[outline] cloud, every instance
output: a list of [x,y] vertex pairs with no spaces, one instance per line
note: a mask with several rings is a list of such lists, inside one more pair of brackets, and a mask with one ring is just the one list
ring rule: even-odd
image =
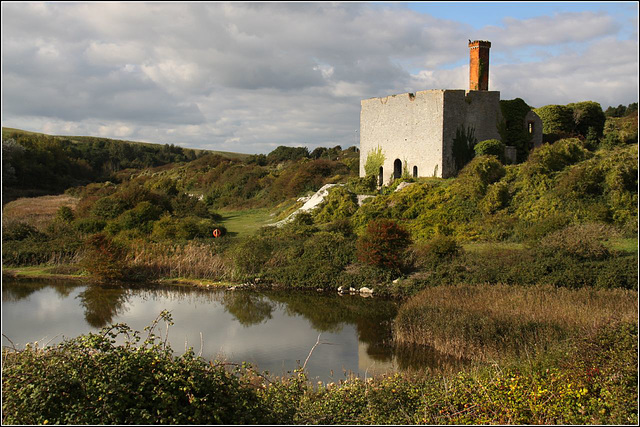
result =
[[400,5],[336,3],[3,3],[3,125],[38,131],[42,125],[59,133],[76,132],[247,153],[270,151],[278,145],[349,146],[356,143],[361,99],[434,88],[466,89],[468,78],[468,38],[486,38],[493,41],[490,88],[503,91],[503,99],[521,97],[531,104],[565,103],[588,99],[615,105],[637,101],[637,37],[620,41],[621,24],[629,34],[629,24],[602,12],[563,13],[520,20],[504,17],[503,25],[473,29],[469,25],[412,11]]
[[598,13],[592,12],[568,12],[555,14],[552,16],[540,16],[523,20],[507,17],[503,19],[504,27],[489,26],[481,30],[489,40],[499,40],[501,45],[506,48],[520,48],[524,46],[551,46],[565,43],[584,42],[596,39],[600,37],[616,34],[619,29],[613,17],[602,12]]

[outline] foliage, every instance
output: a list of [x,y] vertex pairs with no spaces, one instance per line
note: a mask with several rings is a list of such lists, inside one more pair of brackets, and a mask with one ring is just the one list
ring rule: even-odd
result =
[[632,103],[625,107],[624,105],[620,104],[616,107],[609,106],[604,112],[606,117],[623,117],[627,115],[637,114],[638,110],[638,103]]
[[433,267],[440,263],[450,261],[462,252],[462,248],[453,237],[437,234],[426,243],[416,244],[413,249],[414,255],[416,259],[416,264],[423,268],[428,268]]
[[[143,342],[139,333],[121,324],[113,325],[96,334],[90,333],[49,348],[30,346],[19,352],[3,351],[3,422],[21,424],[183,424],[256,423],[265,421],[266,409],[248,383],[248,371],[240,366],[235,372],[228,372],[222,364],[208,362],[195,356],[192,350],[175,359],[171,349],[154,330],[159,319],[172,323],[170,315],[164,311],[148,330],[148,336]],[[243,379],[238,374],[246,375]]]
[[370,221],[367,227],[365,233],[359,237],[356,245],[358,258],[362,263],[373,266],[388,269],[392,271],[400,271],[404,265],[404,254],[411,241],[409,233],[402,227],[392,220],[384,219]]
[[571,135],[574,130],[574,125],[573,112],[570,107],[561,105],[548,105],[533,110],[541,118],[543,125],[543,137],[545,142],[553,142],[558,139]]
[[103,282],[120,281],[131,278],[127,273],[127,267],[125,259],[127,250],[102,233],[96,233],[88,238],[85,243],[85,249],[86,249],[83,266],[96,281]]
[[[526,115],[532,108],[521,99],[517,98],[512,100],[500,100],[500,106],[503,118],[503,122],[497,127],[504,145],[516,147],[518,161],[524,161],[527,157],[528,153],[531,148],[531,136],[529,133],[524,120]],[[497,155],[503,162],[504,150],[500,153],[481,153],[484,154],[490,154]]]
[[345,219],[349,218],[357,211],[358,207],[356,195],[342,186],[338,186],[330,189],[328,194],[324,199],[321,205],[315,210],[314,215],[315,220],[319,223],[325,223],[341,219]]
[[474,147],[477,142],[477,138],[475,138],[475,129],[471,127],[465,129],[462,126],[457,129],[455,138],[453,139],[452,152],[456,171],[460,171],[474,156]]
[[586,101],[582,102],[568,104],[567,107],[571,109],[573,113],[574,131],[579,134],[586,137],[588,133],[589,129],[593,129],[598,137],[602,136],[606,118],[599,103],[591,101]]
[[616,231],[610,226],[603,224],[591,223],[587,224],[573,225],[549,234],[542,239],[536,248],[541,254],[546,255],[573,257],[584,260],[598,260],[608,258],[611,254],[606,245],[607,240],[616,235]]
[[496,156],[503,164],[505,160],[504,158],[505,146],[503,142],[495,139],[491,139],[489,140],[481,141],[474,146],[475,155],[478,156],[487,155],[491,155]]
[[[3,423],[11,424],[349,424],[637,424],[637,324],[633,322],[612,322],[545,354],[530,353],[526,361],[514,363],[495,362],[490,366],[437,375],[388,374],[366,379],[352,378],[335,383],[311,385],[304,371],[298,370],[290,377],[270,379],[246,366],[205,361],[189,351],[176,358],[155,332],[156,320],[148,330],[148,337],[142,342],[140,333],[118,323],[97,334],[88,334],[52,347],[40,348],[31,345],[20,351],[3,350]],[[163,311],[159,319],[171,322],[169,315]],[[541,327],[533,324],[529,330]]]
[[386,158],[385,154],[380,146],[376,148],[369,151],[365,164],[364,168],[366,176],[373,176],[377,178],[379,174],[379,170],[383,165]]
[[369,194],[376,194],[377,184],[378,180],[376,175],[369,175],[369,174],[364,177],[355,177],[348,180],[346,186],[350,191],[358,195]]
[[268,164],[273,164],[282,162],[287,161],[295,161],[300,159],[309,157],[309,150],[305,147],[297,147],[279,146],[268,154],[266,159]]

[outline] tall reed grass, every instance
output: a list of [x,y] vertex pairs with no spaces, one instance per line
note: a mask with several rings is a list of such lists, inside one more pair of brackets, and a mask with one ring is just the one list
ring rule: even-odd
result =
[[478,360],[488,360],[539,352],[561,341],[590,333],[602,326],[615,321],[637,322],[638,309],[637,292],[622,289],[598,290],[584,288],[575,290],[540,285],[529,287],[502,285],[485,285],[479,286],[460,285],[427,288],[405,303],[400,309],[394,325],[394,338],[397,344],[411,344],[428,345],[443,353]]
[[233,279],[233,269],[230,263],[209,244],[192,241],[185,244],[140,242],[133,243],[128,252],[127,261],[130,266],[138,270],[142,270],[146,276],[151,278],[166,277],[174,278],[179,277],[215,280],[228,280]]

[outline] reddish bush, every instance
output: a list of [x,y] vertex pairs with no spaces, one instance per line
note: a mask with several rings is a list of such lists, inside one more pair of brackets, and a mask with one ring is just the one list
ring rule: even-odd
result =
[[394,221],[387,219],[377,219],[369,222],[364,235],[359,238],[357,242],[357,257],[362,263],[392,270],[399,271],[402,267],[406,251],[411,241],[409,233]]

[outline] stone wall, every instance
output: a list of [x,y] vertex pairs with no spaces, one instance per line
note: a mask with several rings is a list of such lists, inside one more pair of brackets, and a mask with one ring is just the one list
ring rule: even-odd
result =
[[385,155],[383,167],[383,184],[389,183],[394,174],[394,162],[399,161],[411,175],[415,166],[419,177],[453,177],[456,172],[452,154],[453,141],[458,129],[473,128],[478,141],[489,139],[501,139],[496,126],[502,118],[499,103],[500,93],[495,91],[428,90],[412,94],[408,93],[378,98],[373,98],[361,101],[360,136],[360,177],[365,175],[365,166],[368,154],[380,147]]
[[442,143],[443,121],[443,106],[444,90],[427,90],[413,94],[407,93],[379,98],[373,98],[361,101],[360,136],[360,177],[365,175],[364,169],[369,152],[381,147],[385,155],[383,167],[383,183],[386,184],[393,178],[394,162],[399,159],[411,174],[415,165],[419,176],[442,176],[442,166],[443,150]]
[[524,122],[525,129],[529,130],[529,126],[530,122],[533,126],[533,129],[531,141],[533,148],[536,148],[542,145],[543,139],[543,124],[541,119],[534,111],[530,111],[525,115]]

